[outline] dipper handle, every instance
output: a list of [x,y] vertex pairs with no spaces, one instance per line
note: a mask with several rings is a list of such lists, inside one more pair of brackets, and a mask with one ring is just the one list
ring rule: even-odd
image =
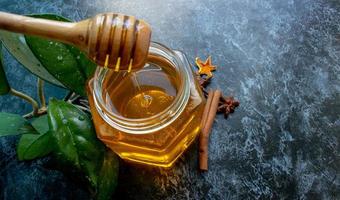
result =
[[137,69],[143,67],[146,61],[150,44],[151,32],[150,26],[145,22],[134,17],[120,14],[110,13],[99,14],[89,19],[78,22],[62,22],[44,19],[40,19],[2,12],[0,12],[0,29],[31,35],[39,36],[50,39],[55,40],[73,45],[79,48],[87,54],[89,58],[99,65],[115,69],[116,71]]

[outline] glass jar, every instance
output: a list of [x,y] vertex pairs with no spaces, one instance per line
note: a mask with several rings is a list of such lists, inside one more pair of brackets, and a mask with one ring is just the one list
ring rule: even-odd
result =
[[143,68],[137,71],[131,72],[115,72],[112,70],[101,67],[97,68],[94,78],[88,82],[88,93],[92,116],[98,138],[122,158],[122,159],[152,165],[166,167],[170,167],[192,142],[200,131],[200,123],[205,101],[202,93],[191,68],[184,54],[178,51],[173,51],[158,43],[151,43],[148,56],[147,62]]

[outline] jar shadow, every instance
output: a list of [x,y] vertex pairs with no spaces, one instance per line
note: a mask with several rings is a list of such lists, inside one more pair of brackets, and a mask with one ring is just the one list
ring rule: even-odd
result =
[[166,168],[146,165],[125,161],[120,158],[120,168],[118,186],[115,195],[115,199],[127,199],[131,198],[136,199],[157,199],[165,197],[169,195],[179,188],[183,188],[191,182],[195,182],[201,173],[198,168],[198,140],[196,139],[181,156],[177,160],[172,167]]

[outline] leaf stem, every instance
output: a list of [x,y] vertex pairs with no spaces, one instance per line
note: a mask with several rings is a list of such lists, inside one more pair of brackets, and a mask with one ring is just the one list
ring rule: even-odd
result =
[[47,113],[47,107],[46,107],[39,109],[39,110],[36,116],[33,115],[33,112],[28,113],[22,116],[26,119],[29,119],[35,117],[43,115]]
[[14,96],[16,96],[28,102],[32,105],[33,109],[32,114],[34,115],[32,116],[37,116],[39,110],[39,106],[37,102],[38,101],[36,101],[31,97],[23,93],[12,88],[11,87],[9,93]]
[[37,88],[38,91],[37,91],[41,105],[41,108],[45,108],[46,106],[46,102],[44,94],[44,81],[42,79],[38,78],[38,83],[37,81],[38,88],[37,86],[38,90]]

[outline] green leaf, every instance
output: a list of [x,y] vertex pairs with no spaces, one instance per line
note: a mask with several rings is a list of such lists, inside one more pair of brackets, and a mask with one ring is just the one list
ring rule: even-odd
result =
[[92,77],[96,69],[96,67],[97,65],[92,62],[92,61],[88,59],[86,55],[73,46],[67,45],[67,48],[68,46],[70,51],[76,59],[78,64],[79,69],[83,74],[86,78],[87,79]]
[[10,87],[7,80],[5,72],[3,68],[3,60],[2,56],[3,58],[2,51],[2,44],[0,40],[0,95],[2,95],[6,94],[10,91]]
[[2,136],[15,135],[22,134],[23,132],[21,128],[24,126],[25,126],[29,125],[27,121],[21,116],[16,114],[6,113],[0,113],[0,137]]
[[18,159],[21,160],[30,160],[45,156],[46,155],[50,153],[53,149],[53,143],[52,136],[51,132],[45,132],[47,133],[39,134],[26,134],[22,135],[20,139],[17,147],[17,151]]
[[19,160],[31,160],[37,158],[42,157],[50,153],[53,149],[53,138],[51,132],[49,132],[49,129],[47,115],[44,115],[39,117],[32,120],[30,124],[24,125],[20,130],[23,134],[20,139],[17,148],[17,153]]
[[42,134],[47,132],[48,130],[49,132],[49,127],[48,123],[47,114],[42,116],[35,118],[29,123],[27,123],[18,129],[21,134]]
[[44,115],[34,119],[31,123],[34,128],[37,132],[41,134],[46,133],[49,129],[47,114],[45,115]]
[[97,175],[103,161],[105,148],[103,144],[97,139],[92,123],[87,114],[82,111],[73,105],[66,102],[52,99],[49,103],[48,114],[48,121],[51,132],[52,130],[56,146],[55,152],[58,159],[63,161],[84,172],[87,178],[93,187],[96,187],[97,183]]
[[[69,89],[81,95],[86,96],[85,86],[87,79],[94,73],[95,66],[81,51],[76,48],[66,44],[49,40],[43,39],[39,37],[33,36],[25,36],[26,41],[33,53],[47,70],[51,74],[64,85]],[[43,14],[41,15],[30,15],[33,17],[42,18],[61,21],[69,21],[69,20],[60,16]]]
[[109,150],[105,153],[105,157],[100,171],[99,172],[98,182],[96,199],[101,200],[105,200],[112,199],[112,195],[114,192],[117,185],[119,169],[119,164],[117,156]]
[[34,55],[31,50],[26,43],[24,35],[21,34],[4,31],[0,31],[0,39],[2,40],[3,44],[10,53],[26,68],[32,73],[36,75],[42,79],[60,87],[65,87],[64,85],[55,78],[45,69],[41,63]]
[[17,130],[20,132],[18,133],[23,134],[39,134],[37,131],[31,124],[27,123],[25,124]]

